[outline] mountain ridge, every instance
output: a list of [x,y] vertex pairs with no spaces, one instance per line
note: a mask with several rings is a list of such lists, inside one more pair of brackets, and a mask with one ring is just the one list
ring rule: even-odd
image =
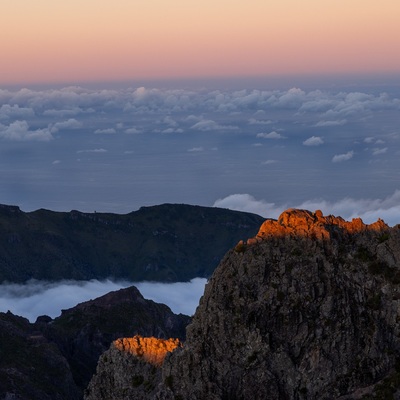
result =
[[69,212],[56,212],[42,209],[26,213],[15,206],[0,205],[0,283],[5,281],[20,283],[33,279],[55,281],[66,279],[79,280],[102,279],[124,279],[137,282],[147,280],[166,282],[188,281],[196,277],[209,277],[227,250],[240,239],[254,235],[265,218],[252,214],[218,208],[195,206],[180,204],[164,204],[159,206],[143,207],[136,211],[126,214],[98,213],[85,213],[74,210]]

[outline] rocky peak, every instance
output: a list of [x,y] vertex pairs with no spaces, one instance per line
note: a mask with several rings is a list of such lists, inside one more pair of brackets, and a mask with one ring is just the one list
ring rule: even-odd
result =
[[109,349],[102,355],[98,364],[96,374],[92,379],[85,393],[85,400],[94,400],[127,399],[146,400],[154,398],[158,389],[158,385],[162,379],[161,367],[167,354],[182,346],[178,339],[171,339],[165,340],[152,337],[146,338],[138,335],[131,338],[123,338],[114,341]]
[[277,221],[273,220],[268,220],[263,223],[256,237],[256,240],[271,237],[293,236],[308,237],[319,239],[330,239],[333,233],[348,234],[353,234],[367,231],[378,232],[383,232],[388,230],[388,225],[380,219],[376,222],[370,225],[364,224],[361,218],[356,218],[351,221],[347,221],[342,218],[331,215],[325,217],[319,209],[313,213],[307,210],[292,209],[288,209],[281,214]]
[[[381,220],[369,225],[363,223],[360,218],[349,221],[333,216],[323,216],[322,212],[290,209],[281,214],[278,220],[266,220],[255,237],[244,242],[226,254],[209,281],[192,322],[188,327],[185,344],[166,356],[162,366],[162,374],[157,381],[152,381],[158,387],[148,390],[142,379],[130,393],[131,398],[166,400],[178,399],[209,400],[270,399],[278,400],[387,399],[400,399],[400,226],[390,228]],[[116,382],[105,377],[116,376],[112,365],[99,364],[98,375],[105,382]],[[118,358],[131,356],[135,361],[129,373],[130,377],[137,376],[144,366],[126,352],[119,352]],[[101,397],[97,388],[97,400],[126,398],[117,396]]]
[[114,291],[108,293],[93,300],[86,301],[81,303],[70,309],[66,310],[62,310],[62,315],[64,315],[75,312],[78,310],[84,311],[89,309],[92,307],[96,307],[104,309],[108,309],[112,308],[117,305],[122,304],[145,304],[146,302],[143,296],[135,286],[129,286],[131,287],[121,289]]

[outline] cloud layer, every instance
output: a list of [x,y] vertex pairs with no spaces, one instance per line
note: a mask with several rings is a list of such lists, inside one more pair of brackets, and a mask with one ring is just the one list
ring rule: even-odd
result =
[[215,83],[157,87],[92,88],[75,86],[39,90],[27,89],[0,89],[0,172],[0,182],[3,192],[1,202],[18,205],[25,210],[44,208],[63,211],[74,209],[89,211],[129,212],[142,206],[167,202],[207,205],[232,193],[251,193],[260,198],[269,198],[271,202],[286,202],[293,199],[300,203],[309,199],[321,197],[334,201],[344,197],[377,197],[381,193],[391,193],[399,187],[394,172],[399,169],[400,135],[398,116],[400,109],[400,91],[391,84],[364,86],[332,85],[324,89],[310,84],[283,89],[272,88],[260,80],[256,85],[244,89],[236,83],[222,85]]
[[307,209],[311,211],[320,210],[326,215],[330,214],[343,217],[345,219],[349,220],[360,217],[366,223],[372,223],[382,218],[388,225],[392,226],[400,224],[400,190],[396,190],[394,193],[384,198],[366,199],[343,198],[337,201],[329,201],[322,199],[312,199],[299,203],[293,201],[281,204],[270,203],[264,200],[258,200],[248,194],[234,194],[218,200],[214,203],[215,207],[227,208],[240,211],[251,212],[269,218],[273,218],[277,219],[282,212],[289,208]]
[[123,281],[116,282],[108,280],[104,281],[93,280],[89,281],[73,281],[51,282],[32,280],[24,284],[17,284],[5,283],[0,286],[0,311],[5,313],[9,310],[14,314],[26,317],[33,323],[39,315],[48,315],[54,318],[61,314],[61,310],[73,307],[79,303],[99,297],[111,291],[115,291],[133,285],[137,287],[144,297],[169,306],[173,312],[193,315],[204,290],[206,279],[196,278],[189,282],[168,284],[148,282],[135,283]]

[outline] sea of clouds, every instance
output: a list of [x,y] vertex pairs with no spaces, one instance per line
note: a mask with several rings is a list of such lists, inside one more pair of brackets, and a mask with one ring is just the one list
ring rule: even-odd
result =
[[7,283],[0,284],[0,312],[10,311],[16,315],[23,316],[34,322],[39,315],[47,315],[54,318],[61,314],[61,310],[73,307],[79,303],[99,297],[110,292],[131,286],[136,286],[145,298],[168,305],[174,313],[180,314],[193,315],[204,290],[207,280],[203,278],[196,278],[188,282],[167,283],[151,282],[143,282],[135,283],[124,281],[99,280],[81,281],[68,280],[57,282],[51,282],[35,280],[31,280],[23,284]]
[[260,83],[257,88],[211,87],[182,88],[158,87],[93,88],[76,86],[46,89],[0,89],[1,192],[0,202],[19,205],[25,211],[41,208],[63,211],[74,209],[90,211],[130,212],[142,206],[167,202],[212,205],[216,200],[244,193],[277,205],[291,202],[295,205],[314,199],[337,202],[341,199],[384,199],[399,189],[400,128],[398,122],[400,107],[400,90],[392,81],[385,85],[351,86],[270,88],[268,83]]

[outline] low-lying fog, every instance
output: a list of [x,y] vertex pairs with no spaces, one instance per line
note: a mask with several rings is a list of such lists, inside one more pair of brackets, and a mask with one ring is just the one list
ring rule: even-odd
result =
[[39,315],[48,315],[53,318],[61,315],[61,310],[73,307],[79,303],[99,297],[109,292],[114,291],[134,285],[138,288],[144,297],[169,306],[173,312],[179,314],[193,315],[204,290],[207,280],[203,278],[196,278],[188,282],[167,283],[151,282],[142,282],[138,283],[123,281],[113,281],[109,280],[103,281],[94,280],[86,281],[71,281],[51,282],[35,280],[31,280],[24,284],[7,283],[0,285],[0,312],[10,311],[14,314],[26,317],[33,323]]

